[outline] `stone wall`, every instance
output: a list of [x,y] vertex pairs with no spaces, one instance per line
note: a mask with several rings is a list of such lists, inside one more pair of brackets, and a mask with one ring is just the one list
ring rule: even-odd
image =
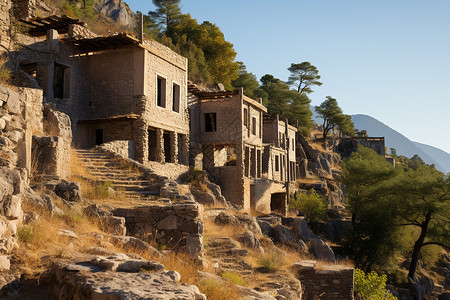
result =
[[132,235],[142,239],[150,243],[155,243],[160,246],[165,246],[169,249],[184,251],[196,257],[201,253],[203,247],[202,245],[203,223],[201,219],[202,211],[202,206],[195,203],[187,202],[189,203],[178,203],[168,206],[157,205],[136,207],[137,208],[118,208],[112,212],[116,216],[125,218],[127,230],[127,235]]
[[36,2],[38,0],[15,0],[13,1],[13,5],[14,17],[17,19],[26,19],[34,17],[36,15],[37,7]]
[[31,138],[33,132],[38,132],[43,128],[39,124],[42,120],[42,104],[38,99],[42,97],[42,91],[40,90],[25,88],[21,88],[15,91],[0,85],[0,131],[2,139],[0,144],[0,148],[4,148],[4,154],[12,164],[22,168],[26,168],[30,173],[31,167]]
[[181,175],[189,171],[189,166],[181,164],[167,163],[162,163],[151,161],[149,161],[144,164],[154,171],[154,172],[161,176],[165,176],[169,178],[174,180],[178,179]]
[[10,47],[10,37],[9,33],[10,25],[10,17],[11,1],[9,0],[0,0],[0,54],[1,54]]
[[134,149],[133,142],[130,140],[114,140],[114,141],[103,143],[100,147],[106,150],[116,153],[116,154],[126,158],[134,159]]
[[95,119],[98,118],[107,118],[116,115],[121,115],[135,113],[139,113],[139,109],[135,106],[133,95],[135,95],[134,87],[140,83],[135,81],[134,72],[144,67],[135,64],[135,56],[140,55],[144,50],[133,47],[126,47],[120,49],[101,53],[89,56],[88,60],[89,72],[90,97],[89,118]]
[[353,268],[336,265],[325,265],[318,268],[315,261],[303,261],[294,264],[293,269],[297,277],[301,281],[304,291],[306,300],[321,299],[326,300],[330,299],[343,300],[354,300],[354,270]]

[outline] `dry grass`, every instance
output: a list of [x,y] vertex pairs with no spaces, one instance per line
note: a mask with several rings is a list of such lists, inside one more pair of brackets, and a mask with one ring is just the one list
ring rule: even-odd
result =
[[5,57],[1,56],[0,57],[0,83],[8,86],[11,78],[11,71],[7,66],[7,60]]
[[345,259],[336,260],[335,262],[332,262],[324,260],[315,259],[316,261],[316,269],[321,270],[332,269],[349,268],[353,268],[355,267],[354,262],[347,258],[343,258]]
[[210,238],[229,237],[233,237],[239,234],[243,234],[246,230],[243,226],[227,225],[219,225],[215,223],[210,219],[205,219],[204,222],[204,234],[203,236],[205,240],[212,239]]

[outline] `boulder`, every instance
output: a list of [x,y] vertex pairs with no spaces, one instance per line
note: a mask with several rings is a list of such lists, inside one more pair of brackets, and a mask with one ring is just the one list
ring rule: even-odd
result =
[[4,255],[0,255],[0,271],[5,271],[10,269],[10,260],[8,256]]
[[307,224],[304,218],[295,218],[295,220],[292,224],[292,232],[300,239],[301,239],[306,242],[312,239],[313,238],[317,238],[317,236],[312,233]]
[[247,230],[246,232],[237,236],[237,240],[243,245],[248,248],[255,249],[262,253],[264,252],[263,248],[261,247],[260,242],[258,239],[251,231]]
[[262,234],[271,238],[273,237],[274,230],[272,225],[269,222],[261,220],[258,220],[258,223],[260,227]]
[[63,181],[57,184],[54,191],[56,195],[68,201],[73,202],[80,201],[81,199],[81,187],[79,183],[77,182],[71,182],[64,180]]
[[290,245],[293,241],[294,243],[294,238],[291,232],[287,227],[280,225],[282,224],[277,224],[279,225],[274,226],[274,231],[273,238],[275,242],[280,243],[286,245]]
[[327,243],[323,240],[319,238],[314,238],[309,241],[309,246],[310,250],[314,255],[317,259],[321,259],[333,262],[335,261],[335,257],[334,253]]

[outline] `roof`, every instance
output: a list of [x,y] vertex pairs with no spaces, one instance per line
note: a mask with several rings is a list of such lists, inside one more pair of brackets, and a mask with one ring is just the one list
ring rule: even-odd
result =
[[84,53],[108,50],[118,48],[129,45],[139,45],[141,40],[131,35],[124,33],[117,34],[105,37],[100,37],[85,39],[69,39],[65,40],[65,42],[77,47]]
[[136,114],[129,114],[125,115],[121,115],[113,116],[108,118],[88,119],[83,120],[79,120],[78,123],[83,124],[101,123],[108,122],[122,121],[135,120],[140,118],[140,116]]
[[59,34],[63,34],[68,33],[70,23],[71,24],[76,24],[83,25],[85,24],[78,19],[71,18],[66,15],[60,16],[53,15],[45,18],[36,18],[25,20],[18,20],[22,23],[28,28],[28,33],[32,36],[42,36],[46,35],[47,31],[51,29],[57,30]]

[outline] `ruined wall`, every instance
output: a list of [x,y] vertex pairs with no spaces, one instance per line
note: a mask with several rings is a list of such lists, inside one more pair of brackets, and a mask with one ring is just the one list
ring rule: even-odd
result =
[[88,60],[90,96],[89,118],[107,118],[111,116],[135,113],[140,113],[135,104],[133,96],[136,83],[134,73],[144,66],[138,66],[134,64],[135,56],[141,54],[144,50],[133,47],[127,47],[89,56]]
[[133,136],[133,120],[116,120],[114,121],[101,121],[97,122],[85,121],[87,122],[82,121],[77,124],[77,128],[78,134],[76,145],[83,148],[88,148],[96,146],[96,130],[103,129],[103,143],[108,143],[117,140],[131,140]]
[[349,300],[354,300],[354,269],[352,268],[336,265],[329,265],[321,266],[320,269],[316,267],[316,261],[302,261],[293,265],[293,271],[297,274],[297,278],[301,281],[304,291],[306,300],[311,300],[319,298],[326,300],[330,299]]
[[[59,42],[59,36],[55,30],[47,38],[37,37],[36,38],[21,34],[17,34],[16,38],[19,43],[26,46],[21,48],[17,56],[17,61],[22,67],[26,66],[35,65],[36,69],[36,75],[35,79],[29,77],[29,81],[35,81],[44,92],[44,102],[49,102],[53,103],[56,110],[63,112],[69,116],[72,122],[72,129],[75,134],[77,121],[81,119],[85,119],[89,110],[89,80],[87,64],[87,57],[70,57],[74,52],[74,48]],[[54,98],[53,81],[55,63],[62,66],[66,69],[64,83],[64,98]]]
[[122,208],[115,209],[113,212],[115,216],[124,217],[126,221],[127,234],[135,236],[151,243],[155,243],[161,246],[165,246],[169,249],[184,251],[196,257],[200,254],[202,247],[203,221],[201,221],[202,209],[201,205],[193,203],[177,203],[170,206],[162,206],[158,205],[146,206],[142,206],[130,209]]
[[10,30],[10,17],[11,1],[9,0],[1,0],[0,3],[0,54],[2,54],[5,50],[9,49],[10,43],[9,28]]
[[[38,102],[42,97],[42,91],[28,88],[19,88],[17,92],[0,85],[0,132],[2,132],[2,139],[0,148],[5,148],[4,154],[13,164],[26,169],[30,172],[32,155],[31,146],[31,139],[33,132],[41,132],[42,126],[38,123],[42,121],[42,102]],[[7,147],[12,150],[6,150]]]
[[165,163],[161,163],[150,161],[149,161],[145,163],[145,165],[150,168],[156,173],[161,176],[164,176],[174,180],[176,180],[183,174],[189,171],[189,166],[181,164]]
[[116,153],[116,154],[126,158],[134,159],[134,146],[132,141],[130,140],[114,140],[114,141],[103,143],[100,147],[106,150]]
[[46,104],[44,110],[44,125],[43,127],[45,136],[33,136],[32,163],[33,176],[56,176],[63,179],[68,179],[70,176],[70,150],[72,139],[71,123],[69,117],[63,113],[52,109],[49,104]]
[[217,184],[221,187],[222,193],[226,200],[233,204],[240,205],[245,209],[250,209],[250,203],[243,202],[244,192],[243,182],[241,169],[237,166],[224,166],[222,167],[217,167],[210,170],[210,174],[212,175],[213,182]]

